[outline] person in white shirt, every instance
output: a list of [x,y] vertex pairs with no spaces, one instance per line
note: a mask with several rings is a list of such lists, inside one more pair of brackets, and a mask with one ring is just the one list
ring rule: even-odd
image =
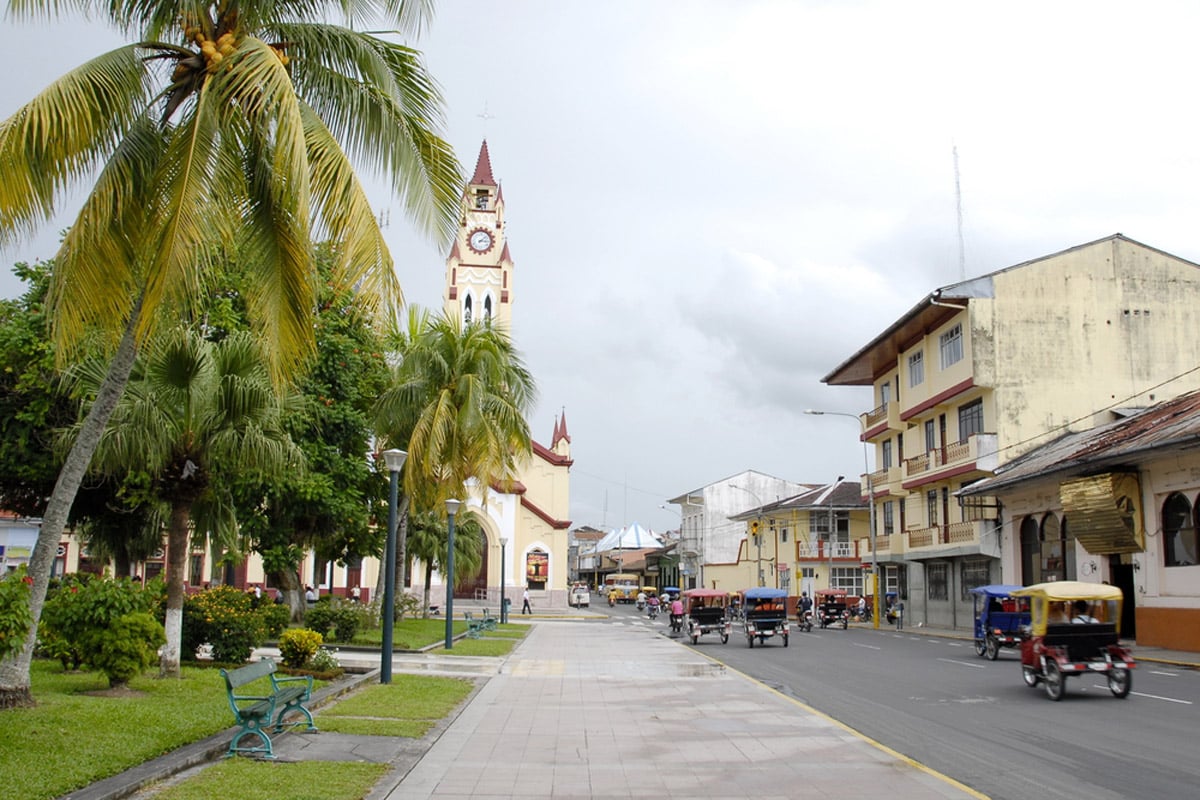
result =
[[1097,619],[1089,614],[1088,604],[1086,600],[1080,599],[1074,602],[1073,607],[1074,612],[1070,622],[1072,623],[1087,624],[1098,623]]

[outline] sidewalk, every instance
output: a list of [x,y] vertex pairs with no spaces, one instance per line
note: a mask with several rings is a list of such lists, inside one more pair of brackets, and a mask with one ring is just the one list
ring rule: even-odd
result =
[[540,620],[495,676],[491,677],[410,771],[397,769],[378,787],[369,800],[412,800],[416,798],[758,798],[820,797],[855,798],[886,795],[891,800],[981,797],[977,793],[852,733],[825,716],[648,629]]

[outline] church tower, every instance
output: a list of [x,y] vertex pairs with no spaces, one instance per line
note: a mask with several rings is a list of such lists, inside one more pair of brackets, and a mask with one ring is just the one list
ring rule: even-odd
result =
[[483,140],[474,173],[464,191],[461,201],[460,226],[446,263],[444,311],[456,315],[465,322],[484,321],[511,334],[512,262],[506,236],[502,191],[493,176],[487,142]]

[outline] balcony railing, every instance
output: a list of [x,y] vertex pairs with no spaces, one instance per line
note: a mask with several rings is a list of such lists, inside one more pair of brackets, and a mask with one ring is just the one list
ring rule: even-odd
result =
[[954,442],[918,455],[904,461],[904,478],[909,479],[931,472],[973,462],[982,470],[994,470],[997,464],[996,434],[981,433],[970,436],[966,442]]
[[889,407],[889,404],[885,403],[868,412],[864,415],[866,428],[870,428],[887,419]]
[[[986,537],[985,534],[995,525],[991,521],[984,520],[954,522],[949,524],[909,530],[907,534],[907,552],[928,548],[952,547],[959,550],[965,546],[977,545],[981,554],[999,556],[998,548],[994,544],[995,537]],[[988,542],[994,542],[990,550],[984,545]]]
[[[832,542],[832,549],[827,542],[811,543],[802,543],[797,546],[797,559],[802,560],[826,560],[830,558],[836,559],[859,559],[861,555],[858,541],[853,542]],[[869,553],[869,545],[863,544],[863,550]]]

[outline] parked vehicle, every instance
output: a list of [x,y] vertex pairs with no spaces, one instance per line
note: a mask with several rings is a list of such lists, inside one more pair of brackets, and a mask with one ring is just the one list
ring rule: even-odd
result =
[[682,591],[682,600],[687,611],[687,634],[691,637],[693,644],[698,644],[700,637],[708,633],[716,633],[720,636],[722,644],[727,643],[733,625],[726,617],[725,603],[727,599],[727,593],[711,589],[696,588]]
[[993,660],[997,659],[1000,649],[1019,647],[1025,631],[1031,623],[1028,599],[1013,597],[1012,593],[1023,587],[1014,585],[993,584],[976,587],[971,591],[974,597],[974,624],[975,650],[978,655]]
[[1022,677],[1027,686],[1034,687],[1043,682],[1048,698],[1057,701],[1064,697],[1066,679],[1072,675],[1104,674],[1110,693],[1121,699],[1130,694],[1132,682],[1131,671],[1136,665],[1130,651],[1119,643],[1119,629],[1123,592],[1115,586],[1074,581],[1055,581],[1021,588],[1013,592],[1014,597],[1031,599],[1030,635],[1021,641]]
[[781,637],[784,648],[789,644],[789,631],[786,613],[786,600],[787,594],[785,590],[767,587],[754,587],[743,592],[744,604],[744,630],[749,647],[753,648],[755,639],[761,644],[765,644],[767,638]]
[[816,618],[820,628],[824,629],[838,624],[844,629],[848,629],[849,613],[846,602],[846,590],[833,588],[835,589],[819,589],[814,592],[814,603],[816,610]]
[[581,583],[577,583],[572,586],[569,596],[569,604],[574,607],[578,608],[585,607],[590,607],[590,591],[586,584]]

